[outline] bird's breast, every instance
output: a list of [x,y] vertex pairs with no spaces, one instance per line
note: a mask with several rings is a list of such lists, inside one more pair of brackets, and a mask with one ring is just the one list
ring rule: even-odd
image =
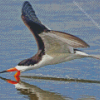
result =
[[53,61],[53,57],[46,54],[47,55],[43,55],[41,60],[37,63],[33,65],[26,66],[22,65],[17,65],[16,68],[22,72],[27,70],[36,69],[42,67],[46,65],[49,65],[51,61],[52,59]]

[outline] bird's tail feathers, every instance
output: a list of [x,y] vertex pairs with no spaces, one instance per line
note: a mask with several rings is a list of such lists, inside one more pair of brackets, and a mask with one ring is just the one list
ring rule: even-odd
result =
[[76,54],[81,57],[89,57],[93,58],[98,59],[100,60],[100,55],[90,55],[81,51],[77,50],[75,50],[75,54]]
[[95,58],[99,60],[100,60],[100,55],[89,55],[89,57]]

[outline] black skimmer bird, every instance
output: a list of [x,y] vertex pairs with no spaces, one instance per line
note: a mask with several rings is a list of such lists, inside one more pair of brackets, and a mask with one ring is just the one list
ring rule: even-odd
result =
[[25,1],[22,8],[22,13],[21,17],[25,25],[29,28],[31,32],[34,36],[37,42],[38,47],[38,51],[35,55],[30,58],[24,60],[19,63],[16,67],[0,72],[0,73],[9,72],[17,71],[17,74],[16,72],[15,76],[19,76],[21,72],[29,70],[36,69],[42,67],[46,65],[50,65],[57,64],[63,62],[69,61],[74,59],[86,57],[91,57],[95,58],[100,59],[100,55],[99,57],[97,56],[89,55],[83,52],[76,49],[77,48],[85,48],[90,46],[85,42],[79,38],[70,34],[62,32],[51,30],[49,29],[41,23],[41,22],[37,17],[35,13],[35,12],[32,7],[28,1]]

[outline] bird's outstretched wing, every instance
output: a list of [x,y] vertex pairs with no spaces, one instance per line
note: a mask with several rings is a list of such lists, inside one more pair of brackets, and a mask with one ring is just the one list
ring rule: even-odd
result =
[[39,50],[43,50],[44,48],[44,44],[42,40],[39,36],[38,34],[42,33],[43,31],[47,31],[48,30],[40,21],[37,17],[35,13],[35,12],[32,7],[28,1],[25,1],[22,8],[22,13],[21,17],[26,26],[28,27],[34,36],[36,40],[38,47]]
[[70,53],[68,52],[73,53],[74,51],[73,47],[74,48],[85,48],[90,46],[85,42],[77,37],[69,34],[67,33],[56,31],[51,30],[48,32],[44,32],[38,35],[42,38],[43,42],[44,40],[44,45],[47,47],[45,49],[46,53],[68,53],[66,52]]
[[74,36],[67,33],[60,32],[51,30],[48,30],[41,22],[37,17],[34,10],[33,11],[32,7],[29,2],[25,1],[27,2],[24,2],[22,9],[22,19],[27,27],[30,29],[36,40],[38,45],[39,50],[44,50],[46,54],[47,52],[48,54],[53,53],[60,53],[73,52],[73,48],[84,48],[90,46],[87,43],[77,37]]
[[22,8],[22,16],[23,14],[26,18],[27,19],[39,24],[41,24],[41,22],[37,17],[35,13],[35,12],[32,7],[28,1],[25,1]]

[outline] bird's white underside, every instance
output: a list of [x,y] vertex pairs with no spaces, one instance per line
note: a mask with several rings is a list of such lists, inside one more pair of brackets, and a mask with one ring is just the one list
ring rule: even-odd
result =
[[16,68],[22,72],[27,70],[36,69],[44,66],[49,65],[57,64],[63,62],[68,61],[79,58],[83,58],[85,55],[85,57],[89,55],[85,53],[80,51],[78,51],[74,54],[75,53],[56,53],[49,55],[45,54],[45,56],[44,54],[41,61],[39,61],[39,63],[33,65],[27,66],[16,66]]
[[42,58],[42,60],[38,63],[33,65],[27,66],[16,66],[17,69],[21,71],[29,70],[34,69],[36,69],[49,64],[47,63],[53,59],[54,58],[48,55],[44,55]]

